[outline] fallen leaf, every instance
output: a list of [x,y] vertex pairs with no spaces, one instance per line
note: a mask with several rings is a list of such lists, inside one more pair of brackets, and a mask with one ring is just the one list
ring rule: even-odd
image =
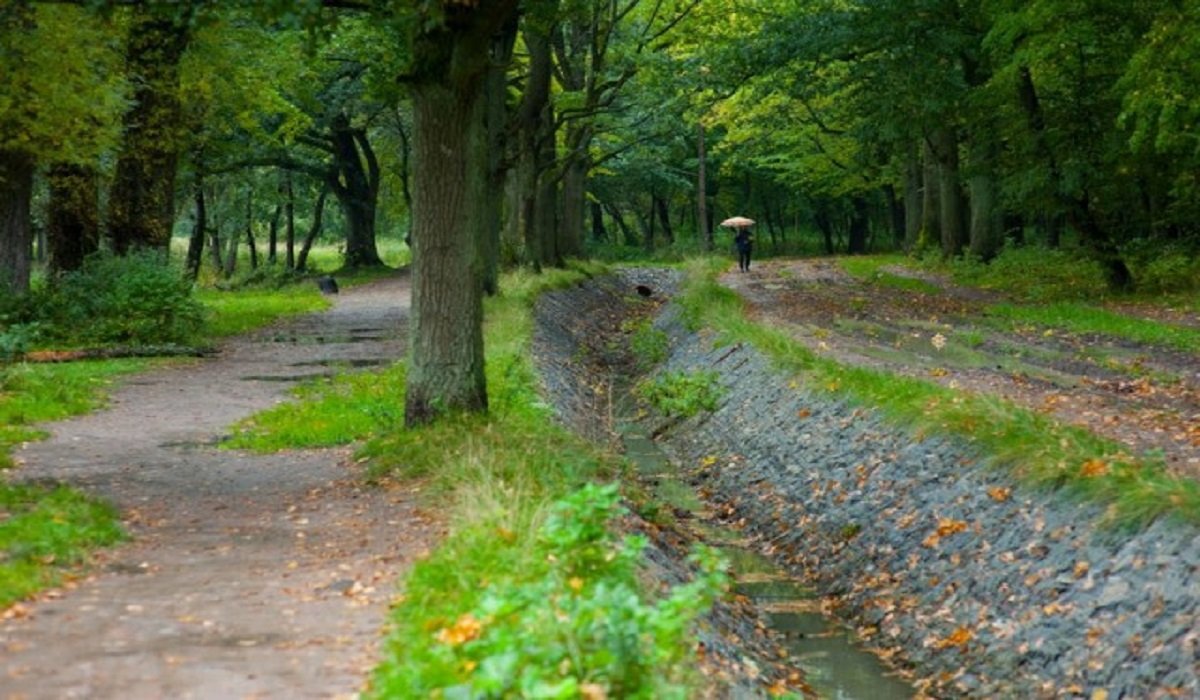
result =
[[1081,466],[1079,471],[1081,476],[1086,477],[1093,477],[1102,476],[1108,473],[1108,464],[1104,461],[1100,459],[1092,459],[1084,462]]
[[987,492],[992,499],[999,502],[1007,501],[1011,496],[1011,488],[1005,487],[991,487]]
[[936,642],[933,646],[938,649],[946,649],[954,647],[965,647],[968,642],[973,638],[973,634],[971,630],[964,626],[960,626],[949,635],[943,639]]

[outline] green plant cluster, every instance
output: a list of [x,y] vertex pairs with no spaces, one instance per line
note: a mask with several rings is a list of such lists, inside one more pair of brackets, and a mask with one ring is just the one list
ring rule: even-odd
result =
[[669,337],[665,332],[654,327],[650,319],[644,319],[632,324],[630,329],[629,342],[638,367],[642,369],[653,367],[667,358],[669,349]]
[[64,486],[48,487],[33,485],[0,484],[0,609],[5,607],[61,580],[63,567],[81,563],[90,548],[113,544],[124,537],[115,510]]
[[6,299],[0,302],[0,319],[7,340],[0,341],[0,345],[15,346],[14,336],[19,337],[24,347],[38,342],[73,345],[102,344],[146,345],[190,342],[200,332],[204,319],[204,307],[193,297],[191,284],[157,253],[146,252],[123,257],[101,254],[90,257],[81,269],[68,273],[24,297]]
[[681,372],[665,372],[638,385],[637,393],[653,407],[667,416],[688,418],[703,411],[709,412],[715,410],[723,392],[719,382],[719,376],[715,371]]
[[[430,633],[434,667],[446,675],[440,696],[447,699],[612,697],[617,698],[689,698],[687,659],[692,652],[688,639],[691,624],[728,587],[723,563],[709,550],[694,555],[701,572],[691,582],[676,586],[654,603],[645,599],[636,580],[636,565],[645,542],[639,537],[613,538],[611,520],[620,514],[620,495],[615,485],[588,485],[554,504],[538,533],[533,559],[546,562],[534,575],[523,573],[489,584],[472,610]],[[395,697],[400,679],[379,678],[378,697]]]

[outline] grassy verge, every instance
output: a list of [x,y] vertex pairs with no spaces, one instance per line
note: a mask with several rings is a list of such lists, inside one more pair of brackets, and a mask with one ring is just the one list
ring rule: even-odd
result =
[[68,568],[84,561],[89,550],[114,543],[123,537],[116,513],[112,508],[88,498],[64,486],[54,487],[0,484],[0,610],[45,588],[60,584],[68,575]]
[[618,476],[624,467],[558,427],[538,394],[530,353],[533,300],[544,290],[574,284],[599,267],[534,275],[517,273],[503,279],[503,296],[487,301],[485,330],[490,411],[487,416],[454,416],[418,430],[402,429],[404,374],[402,366],[361,378],[347,377],[301,389],[303,401],[276,408],[243,425],[236,444],[260,450],[307,444],[314,425],[321,445],[365,439],[359,454],[370,459],[370,472],[376,480],[423,477],[451,527],[446,539],[408,574],[403,598],[394,606],[391,635],[369,695],[379,697],[539,697],[691,697],[695,677],[689,624],[723,587],[723,577],[711,555],[700,562],[706,574],[652,602],[639,590],[634,567],[643,543],[636,538],[616,539],[611,522],[619,513],[617,487],[595,485]]
[[789,337],[785,332],[748,321],[736,294],[716,283],[716,274],[725,261],[700,260],[692,264],[682,302],[690,323],[712,327],[729,340],[747,341],[810,386],[880,409],[886,416],[921,433],[948,434],[970,442],[1024,482],[1044,487],[1061,488],[1105,506],[1114,525],[1142,525],[1161,515],[1200,524],[1200,484],[1171,476],[1158,464],[1136,460],[1123,453],[1120,446],[1081,429],[1060,424],[1047,417],[993,397],[949,390],[933,383],[845,365],[820,357]]
[[1177,325],[1133,317],[1077,302],[1062,302],[1036,306],[1021,306],[1009,304],[992,305],[987,310],[987,314],[1018,325],[1031,325],[1063,329],[1073,333],[1096,334],[1131,340],[1139,343],[1171,348],[1187,352],[1197,352],[1200,348],[1200,330]]
[[[10,484],[0,480],[0,609],[62,581],[71,567],[84,560],[89,549],[110,544],[122,537],[115,511],[69,488]],[[104,402],[103,392],[116,376],[140,370],[148,364],[146,360],[108,360],[53,364],[16,364],[0,367],[0,468],[12,467],[11,449],[23,442],[45,438],[45,432],[31,426],[38,422],[59,419],[93,410]]]
[[235,291],[224,291],[210,288],[197,291],[196,296],[209,312],[209,318],[204,332],[209,336],[216,338],[232,336],[262,327],[283,316],[297,315],[323,310],[330,305],[310,281],[277,289],[243,289]]
[[908,259],[900,255],[878,255],[876,256],[852,256],[839,258],[838,262],[846,273],[857,279],[870,283],[897,289],[928,294],[940,294],[942,289],[924,280],[902,276],[882,269],[894,265],[904,266]]

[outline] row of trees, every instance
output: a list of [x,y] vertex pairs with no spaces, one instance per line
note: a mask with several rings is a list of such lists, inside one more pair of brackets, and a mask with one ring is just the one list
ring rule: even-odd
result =
[[1132,284],[1121,248],[1130,240],[1195,241],[1198,203],[1196,113],[1188,88],[1197,84],[1199,9],[1193,0],[1154,0],[1134,4],[1104,0],[523,0],[190,2],[94,0],[77,4],[4,0],[0,10],[0,253],[10,290],[28,286],[30,195],[35,174],[48,184],[47,230],[52,270],[71,269],[107,235],[115,252],[166,247],[185,201],[190,211],[188,270],[196,274],[206,245],[214,262],[228,267],[243,231],[221,230],[211,211],[242,221],[252,251],[256,218],[268,220],[267,256],[303,267],[298,218],[312,241],[327,200],[339,204],[348,266],[379,265],[375,239],[380,216],[412,237],[414,286],[408,421],[421,422],[445,410],[485,408],[480,295],[495,291],[501,264],[555,265],[584,252],[589,239],[646,246],[687,238],[712,249],[714,220],[732,213],[754,214],[773,241],[799,229],[817,232],[826,250],[865,251],[872,239],[990,259],[1009,238],[1037,230],[1053,245],[1068,232],[1105,264],[1114,287]]

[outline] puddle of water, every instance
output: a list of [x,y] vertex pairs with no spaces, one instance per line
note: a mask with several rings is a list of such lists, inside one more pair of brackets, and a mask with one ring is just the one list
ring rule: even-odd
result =
[[[790,577],[767,558],[749,549],[741,533],[709,523],[697,523],[696,527],[705,540],[717,546],[730,562],[736,583],[735,591],[753,601],[766,615],[773,629],[784,637],[785,645],[805,673],[806,681],[820,697],[836,700],[909,700],[916,692],[905,682],[891,673],[878,658],[860,646],[851,631],[820,612],[819,602],[811,589]],[[618,426],[627,459],[635,465],[642,478],[655,482],[655,493],[664,503],[696,512],[703,510],[703,505],[690,486],[676,478],[673,466],[655,442],[636,425],[627,423]]]
[[244,381],[286,382],[299,382],[317,379],[328,378],[333,375],[325,373],[318,373],[316,374],[274,375],[248,375],[238,378]]
[[342,367],[357,368],[381,366],[390,363],[390,360],[375,358],[361,358],[357,359],[325,359],[305,361],[293,363],[289,366],[298,367],[316,366],[333,367]]

